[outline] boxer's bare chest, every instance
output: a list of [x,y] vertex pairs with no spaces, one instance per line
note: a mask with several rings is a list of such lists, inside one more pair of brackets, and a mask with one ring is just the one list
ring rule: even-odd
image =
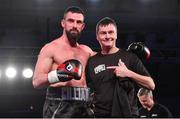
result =
[[84,51],[83,49],[79,47],[77,48],[60,48],[62,47],[59,48],[55,51],[53,52],[54,56],[53,54],[53,60],[54,64],[55,64],[57,65],[62,63],[70,59],[74,59],[79,60],[85,67],[88,57],[89,59],[89,53]]
[[[63,48],[59,47],[61,48],[56,48],[56,49],[53,53],[53,64],[52,69],[56,69],[59,64],[61,64],[66,61],[70,59],[75,59],[80,61],[83,66],[84,67],[85,67],[88,59],[90,55],[89,53],[85,51],[81,48]],[[51,86],[57,87],[62,86],[69,86],[82,87],[86,87],[85,78],[84,74],[83,76],[82,74],[81,80],[72,80],[67,82],[52,84]],[[85,68],[82,69],[85,70]]]

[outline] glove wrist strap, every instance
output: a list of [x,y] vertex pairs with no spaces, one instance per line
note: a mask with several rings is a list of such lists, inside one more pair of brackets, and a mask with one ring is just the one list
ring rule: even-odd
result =
[[48,79],[49,83],[54,83],[59,82],[59,80],[57,74],[57,70],[54,70],[48,73]]

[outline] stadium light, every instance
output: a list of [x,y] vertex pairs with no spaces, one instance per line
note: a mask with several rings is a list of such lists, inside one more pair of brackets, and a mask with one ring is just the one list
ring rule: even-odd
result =
[[31,68],[27,68],[23,70],[22,73],[23,77],[26,78],[31,78],[33,75],[33,70]]
[[17,73],[16,69],[13,67],[8,67],[5,72],[6,76],[11,79],[15,77]]

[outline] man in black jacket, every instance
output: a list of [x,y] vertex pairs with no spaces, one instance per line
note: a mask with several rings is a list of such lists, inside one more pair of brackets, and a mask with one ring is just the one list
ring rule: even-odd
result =
[[140,88],[137,95],[142,106],[139,110],[139,114],[141,118],[172,118],[172,115],[168,108],[163,105],[156,102],[154,102],[153,97],[152,91],[148,89],[144,88]]

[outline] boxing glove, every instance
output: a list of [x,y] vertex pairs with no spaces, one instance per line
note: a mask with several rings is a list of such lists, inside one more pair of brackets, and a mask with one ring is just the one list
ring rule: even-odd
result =
[[135,43],[131,43],[128,47],[127,51],[133,52],[134,53],[142,60],[148,60],[150,57],[150,52],[149,48],[145,46],[142,42],[133,42]]
[[83,67],[81,63],[77,60],[73,59],[69,59],[71,60],[68,60],[58,66],[57,69],[52,71],[48,73],[48,79],[49,83],[63,82],[68,81],[73,79],[77,80],[81,80],[80,79],[82,75]]

